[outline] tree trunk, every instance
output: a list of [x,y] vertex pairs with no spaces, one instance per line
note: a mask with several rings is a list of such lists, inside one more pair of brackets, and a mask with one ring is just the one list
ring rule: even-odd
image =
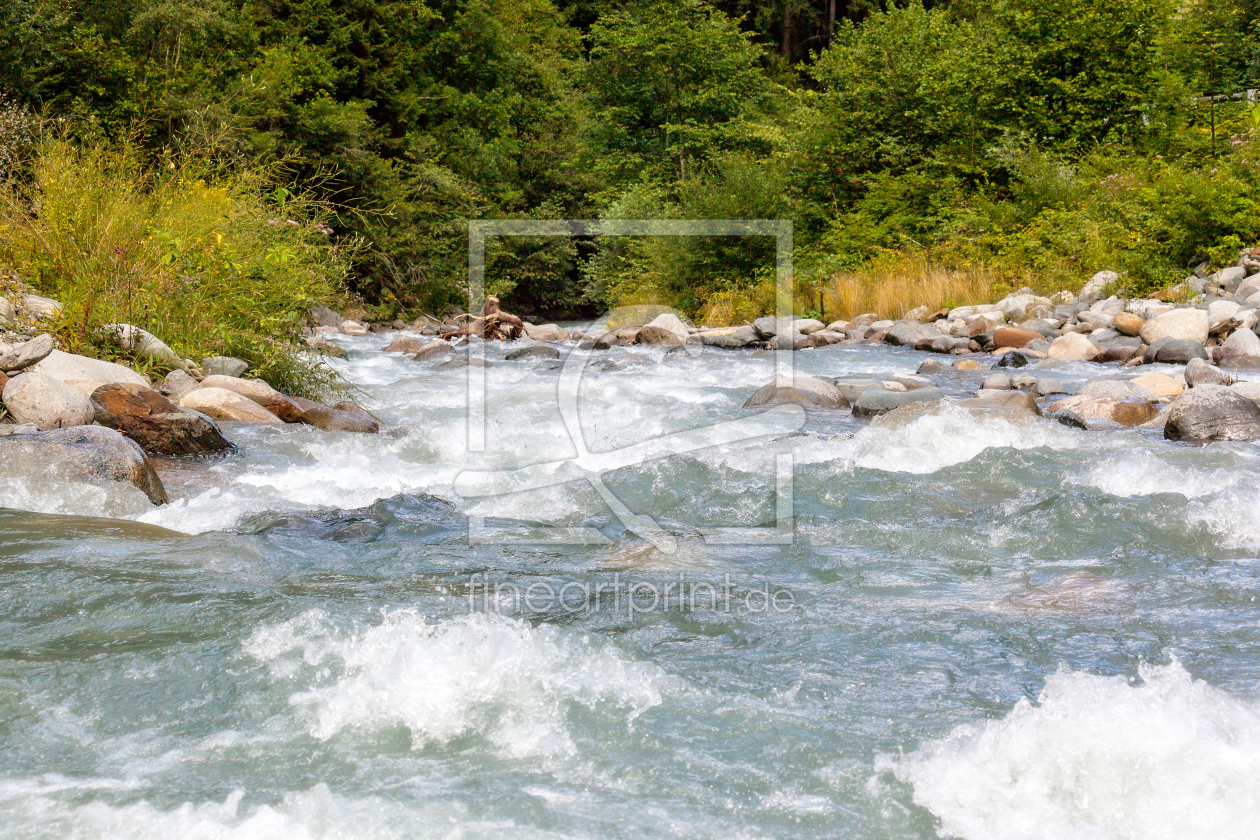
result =
[[781,53],[790,63],[792,56],[792,32],[793,20],[792,16],[793,6],[793,0],[785,0],[782,31]]

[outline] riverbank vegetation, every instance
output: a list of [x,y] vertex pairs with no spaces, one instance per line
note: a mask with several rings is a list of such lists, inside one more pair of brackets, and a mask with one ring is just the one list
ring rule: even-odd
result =
[[[94,319],[141,315],[180,351],[212,347],[244,356],[289,338],[307,302],[352,293],[384,320],[466,302],[466,221],[476,218],[789,219],[793,221],[796,308],[829,318],[975,301],[1027,285],[1040,292],[1076,288],[1095,271],[1114,268],[1134,291],[1166,289],[1202,262],[1223,266],[1260,237],[1260,111],[1251,92],[1260,87],[1260,4],[1253,0],[1063,0],[956,0],[923,4],[820,0],[374,0],[353,4],[318,0],[55,0],[9,3],[0,14],[0,87],[10,99],[0,137],[6,180],[3,259],[42,290],[69,298],[62,330],[68,340],[85,340]],[[773,308],[773,242],[706,238],[569,240],[516,237],[492,240],[487,255],[488,286],[509,310],[563,318],[628,303],[667,302],[714,324],[745,321]]]

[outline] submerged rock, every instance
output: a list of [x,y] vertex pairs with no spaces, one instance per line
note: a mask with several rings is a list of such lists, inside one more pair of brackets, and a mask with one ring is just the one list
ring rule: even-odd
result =
[[541,344],[537,344],[511,351],[505,356],[505,360],[512,361],[535,358],[558,359],[562,356],[557,348]]
[[900,392],[880,390],[869,390],[862,393],[853,405],[853,415],[858,416],[875,416],[911,404],[921,402],[940,402],[944,397],[944,393],[938,386]]
[[203,414],[180,407],[153,390],[132,384],[107,384],[97,389],[92,396],[95,421],[101,425],[119,431],[138,444],[148,454],[175,456],[212,454],[234,448],[233,444],[224,437],[212,420]]
[[116,431],[102,426],[80,426],[74,428],[0,437],[0,462],[19,453],[38,459],[46,471],[70,478],[124,482],[129,483],[141,490],[154,505],[166,504],[168,499],[164,486],[140,447]]
[[1151,403],[1141,399],[1123,399],[1119,397],[1078,394],[1055,402],[1048,408],[1052,416],[1066,409],[1082,419],[1098,419],[1110,421],[1131,428],[1147,423],[1159,413],[1157,407]]
[[303,411],[303,422],[325,431],[340,431],[375,434],[380,431],[380,424],[365,412],[361,414],[330,407],[317,402],[293,396],[292,401]]
[[743,404],[744,408],[765,407],[784,404],[795,404],[808,407],[829,408],[842,408],[844,403],[841,393],[837,388],[817,378],[805,376],[798,376],[791,379],[778,379],[762,387]]

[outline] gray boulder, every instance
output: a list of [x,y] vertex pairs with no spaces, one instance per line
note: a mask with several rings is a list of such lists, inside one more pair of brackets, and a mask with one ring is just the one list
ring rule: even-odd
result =
[[241,378],[249,368],[248,362],[232,357],[215,356],[206,358],[201,361],[201,367],[206,375],[220,375]]
[[1250,330],[1246,329],[1238,329],[1231,333],[1226,339],[1214,352],[1214,361],[1218,366],[1237,368],[1260,368],[1260,337]]
[[853,405],[853,415],[858,416],[876,416],[904,406],[919,403],[940,402],[944,397],[944,393],[938,386],[913,390],[903,391],[869,390],[862,393]]
[[536,358],[559,359],[561,355],[558,349],[548,345],[538,344],[511,351],[505,356],[505,360],[512,361]]
[[154,505],[165,504],[168,500],[164,486],[140,447],[113,429],[87,425],[79,427],[0,437],[0,462],[8,463],[10,459],[20,455],[41,464],[41,472],[50,472],[67,478],[130,483],[142,491]]
[[1191,340],[1168,338],[1163,338],[1148,346],[1143,358],[1146,364],[1163,363],[1186,364],[1192,359],[1206,359],[1208,355],[1202,343]]
[[51,334],[42,334],[30,340],[12,347],[0,346],[0,371],[11,374],[25,369],[42,361],[55,349],[55,340]]
[[1173,402],[1164,431],[1165,438],[1172,440],[1209,441],[1215,440],[1246,441],[1260,439],[1260,407],[1242,394],[1220,385],[1202,385],[1186,391]]
[[449,343],[443,340],[435,340],[426,345],[414,354],[413,359],[416,361],[429,361],[443,358],[453,356],[455,352]]
[[3,401],[10,415],[19,423],[32,423],[42,431],[90,424],[93,420],[93,411],[91,403],[83,393],[75,388],[49,376],[34,372],[26,372],[9,379],[3,390]]
[[88,397],[100,385],[119,382],[127,382],[148,387],[149,383],[145,377],[133,370],[118,364],[53,350],[46,358],[28,369],[31,372],[43,374],[67,384],[73,384]]
[[920,323],[908,321],[897,321],[888,328],[884,338],[885,342],[894,346],[904,346],[913,347],[921,340],[934,340],[942,337],[938,331]]
[[143,358],[155,363],[168,365],[181,363],[181,359],[171,348],[151,333],[130,324],[116,323],[103,326],[100,331],[118,347],[135,357]]
[[1201,359],[1192,359],[1187,363],[1184,375],[1187,387],[1192,388],[1204,385],[1230,385],[1233,380],[1227,373]]
[[1140,336],[1149,346],[1162,339],[1166,338],[1195,341],[1201,345],[1207,342],[1210,326],[1207,312],[1199,309],[1182,308],[1172,310],[1145,322],[1140,331]]
[[761,340],[769,340],[782,333],[793,333],[792,325],[795,319],[787,318],[779,319],[772,316],[766,316],[755,320],[752,326]]
[[318,326],[334,328],[338,327],[345,319],[340,315],[328,307],[322,304],[315,304],[308,310],[311,320]]
[[835,387],[840,393],[845,405],[852,405],[864,392],[872,390],[886,390],[883,382],[871,379],[838,379],[833,382]]
[[1159,399],[1155,394],[1145,388],[1130,381],[1121,379],[1101,379],[1088,382],[1079,389],[1078,395],[1094,397],[1102,397],[1120,400],[1140,400],[1154,403]]
[[817,378],[805,376],[797,376],[790,379],[777,379],[759,389],[743,404],[743,408],[755,408],[786,404],[795,404],[813,408],[840,408],[845,404],[840,392],[837,388]]
[[987,390],[1002,391],[1011,390],[1012,386],[1011,378],[1003,374],[991,374],[983,379],[981,385],[981,390]]

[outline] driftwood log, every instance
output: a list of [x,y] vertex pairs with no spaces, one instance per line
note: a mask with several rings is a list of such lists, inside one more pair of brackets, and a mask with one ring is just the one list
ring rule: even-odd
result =
[[486,340],[513,340],[520,337],[524,329],[523,321],[519,317],[500,310],[498,297],[488,295],[483,304],[481,312],[478,316],[463,316],[471,319],[465,326],[457,331],[440,336],[448,340],[463,336],[477,335]]

